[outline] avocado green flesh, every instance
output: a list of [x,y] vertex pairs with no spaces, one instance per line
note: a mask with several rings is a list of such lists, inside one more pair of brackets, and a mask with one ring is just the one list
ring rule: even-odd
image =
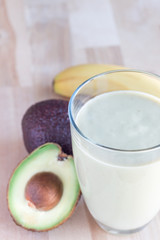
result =
[[[70,155],[65,161],[59,161],[58,157],[60,150],[58,146],[51,143],[47,143],[40,147],[32,153],[24,160],[21,163],[16,169],[12,176],[9,184],[8,193],[8,205],[11,213],[16,222],[20,225],[28,229],[36,230],[41,231],[52,228],[58,225],[66,219],[70,214],[76,202],[79,195],[80,190],[79,185],[76,174],[75,169],[73,158]],[[28,202],[25,198],[25,189],[26,185],[30,178],[38,172],[52,172],[58,176],[61,180],[63,184],[63,193],[59,203],[55,207],[50,210],[46,211],[40,211],[28,206]]]

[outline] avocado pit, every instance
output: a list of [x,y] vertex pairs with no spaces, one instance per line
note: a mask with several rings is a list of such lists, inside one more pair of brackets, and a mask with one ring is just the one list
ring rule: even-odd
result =
[[62,182],[58,176],[51,172],[40,172],[31,177],[31,178],[28,182],[25,189],[25,197],[28,202],[29,206],[37,209],[43,211],[47,211],[55,207],[59,202],[62,196],[63,192],[63,186]]

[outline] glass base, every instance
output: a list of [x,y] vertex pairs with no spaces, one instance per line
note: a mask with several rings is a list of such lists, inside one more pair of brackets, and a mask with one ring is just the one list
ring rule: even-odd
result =
[[123,235],[132,234],[142,230],[144,227],[148,225],[148,223],[141,227],[135,229],[127,230],[121,230],[112,228],[103,224],[96,220],[97,224],[105,231],[111,234],[118,235]]

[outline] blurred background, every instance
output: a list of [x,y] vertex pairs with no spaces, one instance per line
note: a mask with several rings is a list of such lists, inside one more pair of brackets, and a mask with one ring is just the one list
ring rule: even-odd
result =
[[45,82],[51,81],[56,73],[69,66],[84,63],[107,63],[124,65],[128,67],[149,71],[160,74],[160,19],[159,15],[160,9],[160,5],[159,0],[119,0],[112,0],[44,0],[0,0],[0,62],[1,66],[0,73],[0,80],[1,86],[13,86],[17,85],[24,86],[29,86],[33,84],[41,84],[45,85]]
[[[90,63],[116,64],[160,74],[160,0],[62,0],[0,0],[0,110],[0,196],[1,200],[0,209],[0,239],[4,240],[13,239],[19,240],[42,239],[46,240],[51,239],[89,239],[97,240],[110,239],[118,239],[105,233],[97,227],[87,210],[82,199],[72,218],[61,227],[48,233],[36,233],[28,232],[16,226],[11,219],[7,210],[6,192],[8,180],[14,168],[27,154],[22,138],[21,121],[23,114],[30,105],[38,101],[51,98],[60,98],[53,91],[52,83],[55,75],[68,67],[79,64]],[[127,237],[124,239],[147,240],[158,240],[160,232],[160,216],[158,216],[151,225],[142,232],[132,237]]]

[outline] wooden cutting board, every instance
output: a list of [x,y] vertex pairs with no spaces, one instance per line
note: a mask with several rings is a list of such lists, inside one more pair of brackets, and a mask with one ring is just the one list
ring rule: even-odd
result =
[[133,235],[123,236],[114,236],[107,233],[100,229],[90,215],[84,203],[82,197],[73,215],[67,222],[57,229],[44,233],[31,232],[23,229],[15,225],[10,216],[7,207],[6,194],[8,181],[12,172],[15,167],[27,154],[23,143],[21,127],[21,120],[24,113],[29,106],[34,103],[45,99],[54,98],[60,98],[52,90],[52,82],[55,75],[60,71],[69,66],[82,63],[96,63],[119,64],[138,69],[145,70],[160,74],[160,48],[159,39],[160,39],[159,20],[160,2],[145,0],[140,1],[112,0],[67,0],[11,0],[0,0],[0,197],[1,201],[0,206],[0,239],[5,240],[9,240],[13,239],[20,240],[54,240],[79,240],[83,239],[90,240],[116,240],[120,239],[131,240],[160,240],[160,214],[142,231]]

